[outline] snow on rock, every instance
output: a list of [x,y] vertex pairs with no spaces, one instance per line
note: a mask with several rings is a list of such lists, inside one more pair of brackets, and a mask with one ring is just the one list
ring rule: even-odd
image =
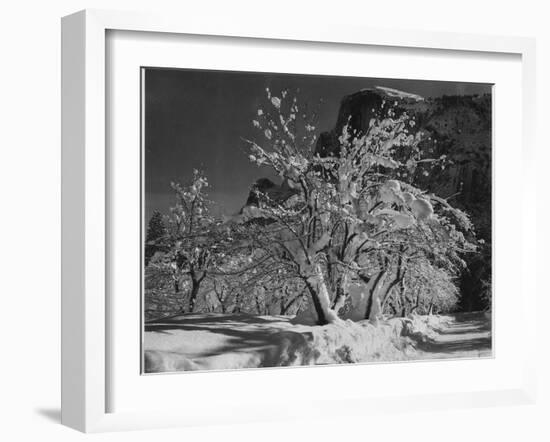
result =
[[422,101],[425,99],[421,96],[416,94],[409,93],[388,87],[376,86],[375,88],[383,92],[390,97],[394,98],[405,99],[411,99],[415,101]]

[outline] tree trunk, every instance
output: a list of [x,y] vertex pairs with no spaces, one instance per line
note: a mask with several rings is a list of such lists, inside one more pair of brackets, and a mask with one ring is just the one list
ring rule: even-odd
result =
[[193,314],[196,302],[196,301],[200,286],[206,275],[206,272],[203,272],[199,277],[197,272],[192,268],[191,269],[190,274],[192,285],[189,300],[189,312]]
[[331,308],[337,313],[344,307],[346,300],[348,296],[347,287],[348,289],[349,276],[348,271],[344,270],[340,276],[336,280],[332,287],[336,295],[332,304]]
[[343,288],[339,285],[338,284],[336,291],[336,295],[332,308],[334,311],[338,313],[341,308],[344,307],[347,295]]
[[200,283],[198,280],[192,279],[192,285],[189,300],[189,312],[193,314],[195,306],[197,296],[199,291]]
[[317,294],[316,290],[306,278],[305,283],[310,293],[317,316],[317,325],[324,325],[328,323]]
[[403,280],[405,273],[405,269],[403,269],[403,259],[401,254],[400,254],[397,261],[397,267],[394,275],[392,271],[392,276],[394,276],[393,280],[384,286],[381,294],[382,300],[381,307],[382,313],[387,302],[392,289],[399,283]]
[[240,289],[238,289],[236,290],[235,299],[235,305],[233,311],[233,313],[240,313],[241,311],[241,297],[242,295]]
[[381,304],[381,305],[382,312],[389,298],[391,291],[396,285],[402,281],[402,277],[398,276],[389,283],[389,284],[384,286],[382,291],[381,296],[383,300]]
[[381,312],[381,301],[380,303],[381,293],[377,290],[376,289],[373,293],[371,302],[370,303],[370,310],[369,314],[367,318],[370,321],[376,321],[378,318]]
[[374,278],[374,280],[364,278],[360,276],[361,279],[368,284],[372,284],[370,290],[369,297],[367,303],[367,307],[365,313],[365,319],[370,319],[373,311],[373,306],[376,301],[375,297],[377,296],[377,289],[379,284],[383,277],[387,273],[384,271],[380,271]]
[[[415,302],[412,308],[411,309],[410,313],[412,313],[416,311],[419,308],[420,304],[420,292],[418,292]],[[413,296],[414,298],[414,293]]]
[[281,299],[281,315],[286,315],[286,314],[293,305],[300,299],[302,295],[301,294],[296,296],[285,305],[284,300]]
[[[181,294],[180,293],[180,288],[179,279],[176,278],[173,280],[173,284],[174,292],[177,295]],[[180,313],[185,313],[185,296],[184,296],[182,301],[182,305],[180,311]]]
[[337,322],[339,318],[338,318],[337,314],[331,307],[329,292],[326,283],[320,264],[316,264],[313,269],[313,273],[303,277],[304,281],[310,292],[317,317],[317,321],[318,325],[323,325],[329,323]]
[[387,301],[389,293],[398,281],[398,279],[389,279],[387,274],[384,283],[378,282],[374,287],[373,292],[371,297],[372,299],[370,303],[370,310],[367,315],[366,318],[370,320],[376,320],[383,311],[384,306]]
[[262,309],[261,304],[259,300],[258,294],[255,294],[255,299],[256,307],[258,315],[261,315],[262,313]]

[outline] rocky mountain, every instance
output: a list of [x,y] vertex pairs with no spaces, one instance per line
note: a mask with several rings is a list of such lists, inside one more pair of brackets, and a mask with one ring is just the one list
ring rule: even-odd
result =
[[245,206],[250,206],[252,205],[259,206],[258,196],[258,192],[264,195],[271,200],[277,203],[282,203],[297,192],[290,188],[285,181],[280,186],[267,178],[261,178],[254,183],[249,193]]
[[[491,98],[489,94],[481,96],[448,96],[424,99],[416,95],[408,94],[386,88],[361,90],[342,99],[335,127],[331,130],[320,135],[316,149],[321,156],[336,155],[339,148],[338,139],[344,125],[349,122],[349,126],[358,133],[364,133],[368,128],[370,120],[378,115],[383,105],[388,102],[394,106],[397,111],[406,112],[416,121],[416,129],[424,132],[426,136],[420,148],[429,151],[434,156],[446,155],[450,162],[449,166],[443,171],[435,171],[422,183],[445,198],[456,194],[456,201],[466,209],[472,209],[475,204],[490,202],[491,184]],[[416,182],[422,181],[421,176],[415,178]]]

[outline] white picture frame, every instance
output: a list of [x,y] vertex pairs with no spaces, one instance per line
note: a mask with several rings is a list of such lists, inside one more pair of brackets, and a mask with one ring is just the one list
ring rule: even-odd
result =
[[[109,203],[106,145],[107,94],[106,73],[106,35],[108,31],[137,31],[185,35],[196,35],[376,46],[382,48],[397,47],[405,49],[422,48],[445,51],[511,54],[521,57],[522,90],[521,131],[522,174],[527,177],[534,166],[535,44],[533,39],[395,30],[395,31],[339,26],[295,26],[292,22],[272,24],[241,21],[214,22],[208,17],[173,17],[121,12],[87,10],[62,18],[62,339],[62,423],[78,430],[88,432],[278,419],[295,416],[327,416],[335,413],[334,407],[326,407],[331,401],[311,400],[306,411],[298,405],[285,408],[235,404],[235,409],[209,414],[198,406],[195,413],[170,410],[123,412],[109,411],[108,396],[112,386],[107,374],[111,356],[108,335],[110,310],[107,295],[107,245],[110,240],[107,225]],[[535,392],[535,339],[526,339],[522,362],[524,370],[521,382],[502,389],[478,390],[460,393],[434,393],[404,397],[396,395],[365,400],[342,396],[338,401],[338,414],[366,414],[372,411],[390,411],[408,410],[413,403],[416,409],[448,408],[534,402]],[[521,294],[521,304],[536,303],[534,268],[527,263],[535,254],[534,221],[535,193],[525,187],[521,192]],[[534,335],[536,324],[523,323],[525,336]],[[209,376],[225,376],[219,372]],[[497,244],[496,253],[503,253]],[[234,413],[236,409],[250,412]]]

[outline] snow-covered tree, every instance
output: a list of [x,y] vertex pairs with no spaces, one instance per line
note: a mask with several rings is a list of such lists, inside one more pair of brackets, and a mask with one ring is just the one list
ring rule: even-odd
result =
[[415,186],[411,178],[419,163],[435,163],[444,159],[425,158],[418,148],[423,133],[414,131],[414,122],[404,113],[397,115],[390,106],[372,119],[365,133],[355,133],[345,125],[339,138],[339,149],[333,156],[321,157],[316,149],[315,124],[299,109],[297,99],[288,97],[286,90],[276,97],[267,89],[268,106],[259,110],[253,123],[261,132],[261,141],[249,140],[251,161],[257,165],[270,168],[280,176],[285,195],[275,197],[267,193],[257,192],[256,205],[245,208],[243,216],[258,258],[284,264],[289,274],[301,281],[310,295],[311,307],[318,325],[338,321],[340,312],[350,300],[349,284],[360,281],[366,294],[367,304],[363,316],[372,320],[382,314],[383,305],[395,288],[403,279],[407,268],[418,259],[424,259],[438,269],[448,269],[451,274],[460,263],[460,253],[474,250],[463,234],[472,230],[467,216],[444,200]]
[[174,182],[171,186],[176,196],[176,203],[170,210],[170,214],[165,217],[166,234],[155,242],[165,251],[158,258],[150,261],[151,273],[170,276],[175,294],[182,293],[182,311],[191,312],[195,310],[199,290],[209,271],[215,267],[216,255],[219,244],[218,239],[215,234],[218,222],[210,213],[210,203],[207,198],[206,191],[209,182],[201,171],[194,170],[191,182],[186,187]]

